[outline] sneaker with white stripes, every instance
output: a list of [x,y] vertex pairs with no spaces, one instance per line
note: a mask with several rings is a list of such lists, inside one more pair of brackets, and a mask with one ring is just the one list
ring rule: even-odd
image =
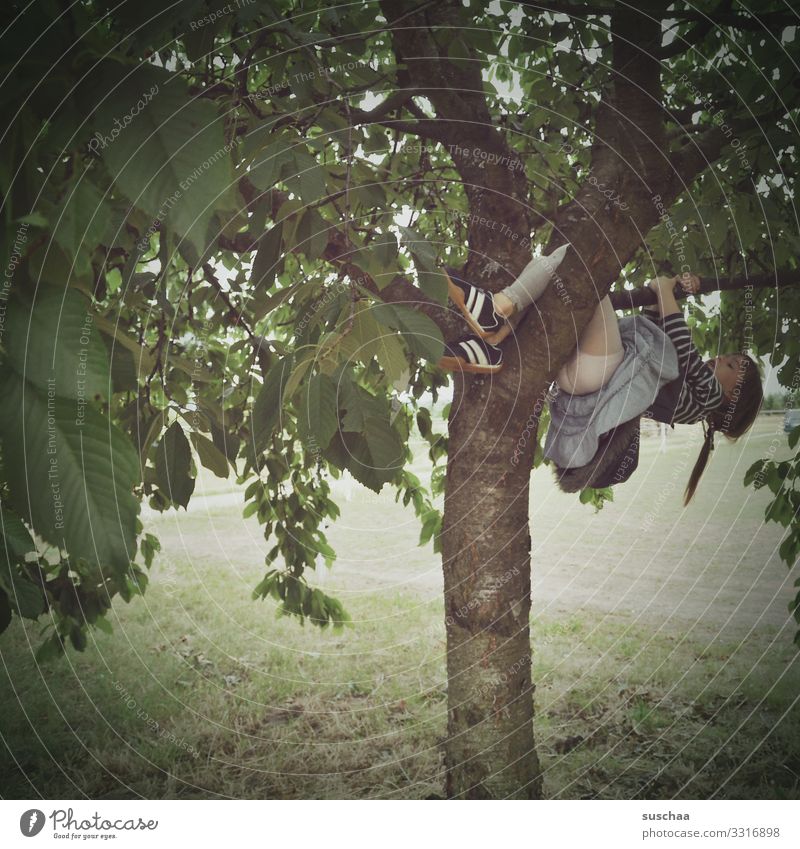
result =
[[506,320],[495,311],[492,294],[469,283],[459,276],[455,269],[445,266],[444,271],[448,281],[448,293],[450,298],[459,308],[470,326],[478,336],[485,337],[497,332]]
[[469,334],[446,346],[446,355],[440,359],[438,365],[443,369],[473,373],[495,373],[501,371],[503,364],[503,358],[501,349],[472,334]]

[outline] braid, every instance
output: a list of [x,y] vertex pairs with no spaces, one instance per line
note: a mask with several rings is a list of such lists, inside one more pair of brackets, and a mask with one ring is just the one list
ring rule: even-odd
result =
[[684,506],[687,505],[693,496],[697,485],[707,464],[710,454],[714,449],[714,434],[718,427],[711,416],[703,420],[704,440],[698,457],[689,479],[684,495]]
[[709,444],[709,450],[714,451],[714,434],[718,429],[717,425],[711,417],[703,420],[704,441]]
[[757,416],[763,397],[763,392],[757,364],[753,359],[745,355],[742,365],[742,372],[737,381],[736,388],[729,397],[726,405],[712,411],[710,415],[703,420],[704,440],[684,494],[684,507],[691,500],[711,454],[714,449],[714,434],[720,432],[729,440],[734,441],[748,431]]

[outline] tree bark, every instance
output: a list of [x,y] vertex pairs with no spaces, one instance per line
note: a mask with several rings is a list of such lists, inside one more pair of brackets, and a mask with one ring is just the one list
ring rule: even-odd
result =
[[519,410],[509,418],[506,406],[495,406],[490,379],[472,379],[468,393],[455,392],[469,405],[450,418],[450,445],[458,447],[449,456],[442,542],[447,642],[448,726],[446,750],[447,798],[542,798],[542,778],[533,735],[533,685],[531,675],[530,616],[531,602],[530,535],[528,526],[530,465],[514,462],[520,430]]

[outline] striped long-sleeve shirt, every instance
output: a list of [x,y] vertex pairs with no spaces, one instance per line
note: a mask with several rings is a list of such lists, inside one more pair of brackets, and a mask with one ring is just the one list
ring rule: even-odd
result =
[[657,308],[645,307],[642,312],[648,318],[660,326],[674,344],[678,358],[680,373],[676,379],[680,384],[680,392],[672,423],[694,423],[702,420],[713,410],[721,406],[725,400],[722,387],[714,375],[712,368],[702,360],[692,341],[690,332],[682,314],[678,313],[670,315],[663,319],[659,315]]

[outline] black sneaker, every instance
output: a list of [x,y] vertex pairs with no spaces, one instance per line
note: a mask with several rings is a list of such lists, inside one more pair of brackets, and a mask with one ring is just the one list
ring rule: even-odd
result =
[[448,293],[450,298],[458,307],[475,333],[482,337],[491,335],[499,330],[506,320],[495,311],[493,301],[492,294],[463,280],[454,269],[445,266],[444,271],[448,281]]
[[500,371],[503,365],[501,349],[472,334],[469,334],[446,346],[447,355],[443,356],[438,363],[439,367],[443,369],[473,373],[495,373]]

